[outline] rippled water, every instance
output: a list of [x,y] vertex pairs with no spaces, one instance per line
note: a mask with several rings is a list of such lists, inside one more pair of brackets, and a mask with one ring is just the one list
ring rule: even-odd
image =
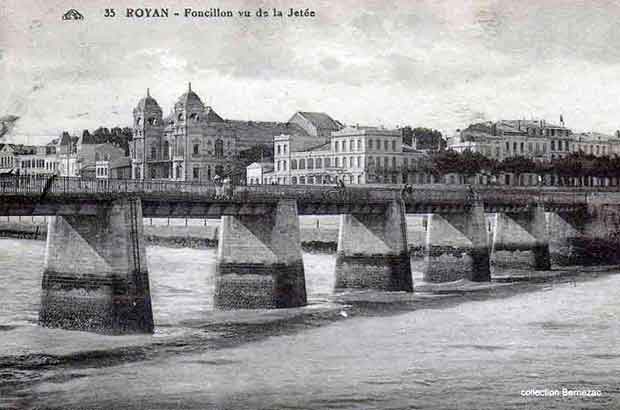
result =
[[[214,250],[147,248],[157,332],[152,336],[108,336],[36,327],[44,242],[8,240],[0,241],[0,408],[201,409],[362,409],[373,408],[400,409],[620,409],[620,297],[620,276],[585,271],[574,281],[504,287],[481,293],[439,297],[369,292],[332,295],[334,255],[304,254],[310,307],[289,310],[218,312],[212,310]],[[521,397],[522,389],[560,389],[601,389],[601,398]]]

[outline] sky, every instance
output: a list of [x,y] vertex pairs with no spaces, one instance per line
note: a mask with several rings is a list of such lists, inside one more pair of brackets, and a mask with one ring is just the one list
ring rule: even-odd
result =
[[[193,90],[224,119],[287,121],[295,111],[322,111],[347,124],[395,126],[424,126],[450,133],[471,123],[496,119],[542,118],[557,124],[561,113],[567,125],[577,131],[595,131],[611,133],[620,128],[620,1],[532,0],[511,1],[471,0],[245,1],[101,1],[75,2],[75,7],[86,17],[81,21],[61,21],[68,2],[53,0],[3,0],[0,6],[0,115],[19,115],[11,136],[18,142],[41,143],[65,130],[76,133],[101,126],[130,126],[133,109],[148,87],[166,115],[191,80]],[[184,8],[238,10],[309,8],[316,12],[315,18],[205,18],[133,19],[124,17],[126,8],[146,3],[147,7],[167,7],[182,14]],[[115,8],[116,18],[104,18],[104,8]]]

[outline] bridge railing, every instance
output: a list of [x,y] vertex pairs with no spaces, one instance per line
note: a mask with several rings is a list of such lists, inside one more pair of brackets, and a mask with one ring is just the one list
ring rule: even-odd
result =
[[351,203],[377,203],[402,198],[408,203],[468,203],[478,198],[487,203],[503,203],[526,204],[536,202],[564,204],[585,204],[588,192],[594,190],[539,187],[517,187],[477,186],[473,187],[435,184],[429,185],[413,185],[411,193],[403,192],[400,186],[362,185],[358,186],[352,185],[342,188],[329,185],[254,185],[231,187],[217,186],[212,183],[204,183],[158,180],[106,179],[69,177],[20,176],[0,176],[0,193],[29,195],[38,194],[121,194],[183,196],[196,198],[243,201],[275,201],[281,199],[295,199],[302,202]]

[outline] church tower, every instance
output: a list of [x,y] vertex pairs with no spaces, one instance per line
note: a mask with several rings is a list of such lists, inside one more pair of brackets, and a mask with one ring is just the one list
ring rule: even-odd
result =
[[146,97],[142,98],[136,107],[133,111],[133,140],[131,144],[132,174],[132,179],[151,179],[160,178],[161,171],[157,162],[160,158],[164,126],[163,124],[162,111],[156,100],[150,96],[150,91],[147,89]]

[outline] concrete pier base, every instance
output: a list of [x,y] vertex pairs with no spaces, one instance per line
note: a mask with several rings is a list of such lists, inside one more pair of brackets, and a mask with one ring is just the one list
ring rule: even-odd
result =
[[407,234],[404,203],[400,201],[394,201],[388,205],[384,211],[373,214],[346,214],[341,216],[335,272],[337,289],[350,288],[376,289],[391,291],[413,291],[413,284],[410,259],[407,241]]
[[588,217],[586,212],[561,213],[551,212],[547,214],[547,233],[549,240],[549,248],[551,263],[556,265],[563,266],[587,264],[589,259],[588,254],[588,241],[584,234],[584,228]]
[[445,282],[466,279],[479,282],[491,280],[489,264],[489,254],[487,224],[483,203],[474,203],[467,213],[453,214],[433,214],[429,216],[425,254],[424,281],[429,282]]
[[492,268],[507,270],[508,269],[549,270],[551,266],[550,261],[549,243],[547,237],[547,231],[545,213],[542,205],[534,205],[529,212],[501,214],[496,214],[491,261]]
[[216,277],[215,306],[222,309],[243,308],[287,308],[307,305],[304,270],[302,258],[298,215],[296,201],[280,201],[275,208],[261,215],[222,216],[217,257]]
[[96,215],[70,215],[50,217],[49,221],[39,321],[42,326],[116,334],[139,333],[152,333],[154,328],[142,227],[142,212],[140,200],[124,199],[97,206]]

